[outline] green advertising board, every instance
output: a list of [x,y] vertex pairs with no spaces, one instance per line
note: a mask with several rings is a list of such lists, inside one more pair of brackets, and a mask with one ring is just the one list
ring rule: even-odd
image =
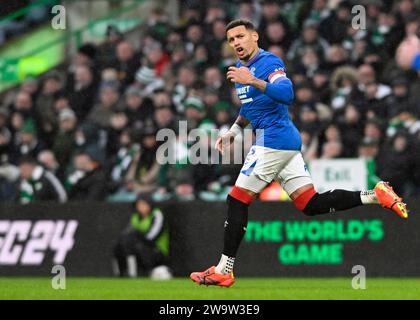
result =
[[382,221],[378,219],[364,220],[353,219],[349,220],[301,221],[292,220],[280,221],[276,220],[272,221],[249,221],[245,238],[245,242],[257,242],[278,243],[278,260],[281,265],[299,265],[303,264],[310,265],[335,265],[343,263],[343,247],[349,242],[359,242],[363,240],[373,242],[380,241],[384,236],[384,231],[382,225]]

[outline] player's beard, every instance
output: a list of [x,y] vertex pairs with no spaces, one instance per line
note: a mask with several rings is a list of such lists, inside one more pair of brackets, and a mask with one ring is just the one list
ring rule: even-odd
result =
[[242,62],[247,63],[253,56],[256,49],[255,49],[249,53],[245,56],[241,58],[239,58]]

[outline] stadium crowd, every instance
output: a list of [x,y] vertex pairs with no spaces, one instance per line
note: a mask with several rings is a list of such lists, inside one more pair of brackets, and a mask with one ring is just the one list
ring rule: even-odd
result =
[[180,19],[172,24],[164,8],[155,8],[148,18],[146,31],[134,41],[128,39],[115,26],[109,25],[105,42],[100,45],[85,43],[70,60],[65,71],[53,70],[38,78],[29,78],[4,98],[0,110],[0,200],[27,203],[36,200],[132,200],[140,193],[154,192],[155,199],[218,199],[234,182],[241,165],[202,164],[194,165],[180,161],[186,150],[178,150],[177,165],[164,165],[157,163],[156,152],[160,143],[155,137],[159,129],[170,128],[177,132],[180,120],[187,120],[188,130],[199,128],[206,132],[214,128],[226,130],[236,118],[240,104],[232,85],[225,78],[226,69],[235,63],[235,55],[226,42],[225,26],[233,18],[251,19],[258,27],[261,48],[274,53],[285,61],[288,76],[295,86],[295,99],[289,109],[291,117],[301,132],[305,160],[362,157],[374,160],[376,176],[392,184],[399,194],[412,195],[420,193],[420,96],[420,78],[416,72],[402,70],[395,62],[395,51],[401,41],[409,35],[419,35],[420,4],[413,0],[387,1],[365,0],[356,2],[365,6],[367,15],[366,29],[352,26],[352,2],[319,0],[309,1],[210,1],[180,1]]

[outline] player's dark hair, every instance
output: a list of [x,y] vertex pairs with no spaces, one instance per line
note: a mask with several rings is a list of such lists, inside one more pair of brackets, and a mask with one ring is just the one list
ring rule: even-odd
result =
[[251,21],[244,19],[238,19],[231,21],[226,27],[225,32],[227,32],[231,29],[239,26],[243,26],[248,30],[256,31],[256,29],[254,25]]

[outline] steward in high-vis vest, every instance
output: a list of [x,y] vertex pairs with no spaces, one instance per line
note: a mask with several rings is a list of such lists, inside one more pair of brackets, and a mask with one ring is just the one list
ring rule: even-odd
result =
[[114,255],[117,261],[117,267],[116,274],[120,276],[150,275],[151,271],[158,266],[166,265],[169,253],[169,232],[166,224],[164,215],[160,209],[153,206],[149,198],[144,195],[140,195],[134,203],[135,212],[131,216],[130,222],[126,229],[122,232],[114,249]]

